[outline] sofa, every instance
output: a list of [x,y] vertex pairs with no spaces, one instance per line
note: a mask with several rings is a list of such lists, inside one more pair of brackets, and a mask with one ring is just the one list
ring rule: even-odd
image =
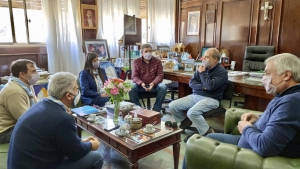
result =
[[[188,169],[300,169],[300,158],[296,159],[292,159],[278,156],[276,157],[272,157],[264,158],[252,150],[241,148],[235,145],[220,142],[210,138],[201,136],[197,134],[192,136],[188,141],[186,147],[186,153],[185,157],[186,163]],[[224,133],[238,135],[236,134],[240,134],[237,128],[237,122],[239,121],[242,114],[250,111],[250,110],[234,108],[231,108],[226,111],[224,129]],[[261,114],[261,112],[251,111],[257,114]]]

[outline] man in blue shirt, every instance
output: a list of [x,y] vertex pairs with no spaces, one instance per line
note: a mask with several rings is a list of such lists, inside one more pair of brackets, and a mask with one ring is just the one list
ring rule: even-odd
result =
[[251,113],[246,113],[242,115],[241,119],[238,123],[238,128],[242,136],[237,136],[217,133],[206,135],[208,137],[221,141],[237,145],[243,148],[247,148],[253,150],[263,157],[280,156],[291,158],[300,158],[300,112],[300,84],[299,86],[300,78],[300,59],[294,55],[286,53],[272,56],[266,60],[265,74],[262,79],[262,82],[266,90],[266,93],[271,94],[275,96],[268,105],[261,117]]
[[[202,64],[194,74],[189,83],[189,87],[193,89],[193,94],[187,96],[183,98],[178,99],[174,101],[169,104],[170,111],[175,119],[176,122],[181,122],[180,128],[184,129],[191,126],[193,122],[197,129],[199,134],[204,135],[214,131],[211,129],[209,129],[209,126],[202,115],[204,113],[215,108],[219,107],[219,100],[221,100],[223,96],[223,93],[227,85],[228,77],[227,71],[218,63],[220,58],[219,51],[215,48],[210,48],[206,50],[202,59]],[[188,138],[194,134],[194,133],[183,140],[186,142]],[[187,111],[187,115],[185,115],[184,111]]]
[[78,136],[75,121],[71,114],[69,107],[76,105],[80,98],[80,94],[78,91],[78,86],[76,82],[76,76],[70,73],[64,72],[59,72],[50,77],[48,88],[49,97],[33,105],[18,121],[13,131],[8,154],[8,169],[23,169],[28,168],[51,169],[55,168],[60,169],[101,169],[103,164],[103,160],[100,153],[96,150],[100,147],[100,142],[96,138],[92,136],[82,140]]

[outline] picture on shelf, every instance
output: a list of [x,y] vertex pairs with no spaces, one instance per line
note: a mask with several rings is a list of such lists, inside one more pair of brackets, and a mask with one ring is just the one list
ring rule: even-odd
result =
[[175,52],[168,52],[167,57],[168,60],[174,60],[175,56],[176,58],[177,53]]
[[99,60],[108,60],[110,59],[109,52],[106,39],[96,39],[92,40],[86,40],[84,41],[85,49],[85,53],[89,53],[92,52],[97,54],[99,58]]
[[97,22],[98,20],[97,15],[98,17],[97,10],[97,6],[95,5],[91,5],[81,4],[81,25],[83,29],[97,29],[98,25]]
[[199,35],[199,27],[200,15],[200,11],[194,11],[192,12],[188,12],[188,22],[187,27],[188,25],[187,30],[187,35]]
[[193,71],[194,67],[194,59],[187,59],[185,62],[185,66],[184,71]]
[[127,35],[136,35],[137,33],[136,22],[136,18],[134,16],[124,15],[124,33]]

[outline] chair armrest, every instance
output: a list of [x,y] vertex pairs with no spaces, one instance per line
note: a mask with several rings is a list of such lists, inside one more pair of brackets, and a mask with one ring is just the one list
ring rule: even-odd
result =
[[188,141],[186,147],[186,151],[185,155],[187,168],[190,169],[221,169],[219,168],[226,169],[276,169],[280,168],[289,169],[295,169],[300,167],[300,159],[292,159],[281,157],[275,157],[263,158],[256,153],[252,150],[241,148],[235,145],[220,142],[213,139],[201,136],[202,135],[194,134]]
[[262,114],[262,112],[245,109],[237,108],[231,108],[227,110],[225,116],[224,133],[228,134],[239,135],[240,135],[239,131],[238,130],[237,125],[241,118],[242,114],[249,112],[251,112],[255,114],[260,115]]

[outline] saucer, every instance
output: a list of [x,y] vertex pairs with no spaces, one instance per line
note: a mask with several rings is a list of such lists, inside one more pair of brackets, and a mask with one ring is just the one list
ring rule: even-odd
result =
[[118,137],[119,136],[123,137],[129,134],[129,131],[127,130],[126,129],[125,133],[121,134],[119,130],[116,130],[115,133]]
[[155,128],[151,128],[153,129],[151,131],[147,131],[145,127],[143,130],[143,132],[150,134],[154,132],[155,132]]
[[95,122],[96,120],[97,119],[93,119],[89,117],[86,119],[91,122]]

